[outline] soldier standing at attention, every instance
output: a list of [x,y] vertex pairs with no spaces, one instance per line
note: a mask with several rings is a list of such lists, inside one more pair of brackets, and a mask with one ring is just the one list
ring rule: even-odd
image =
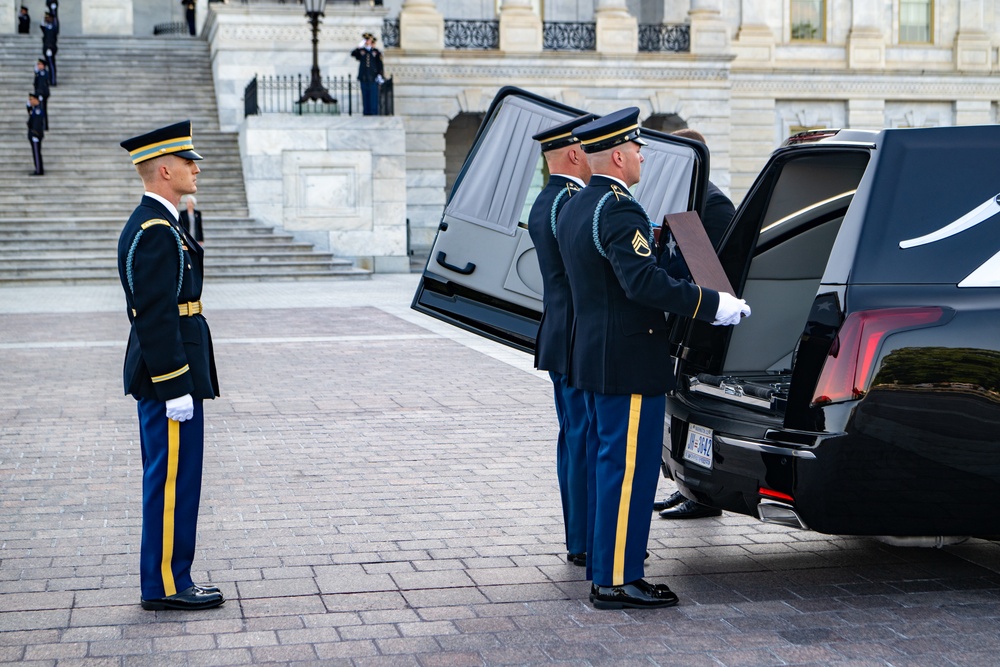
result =
[[43,59],[38,59],[35,67],[34,82],[34,93],[40,102],[44,117],[44,125],[46,132],[49,128],[49,122],[47,110],[47,105],[50,94],[50,86],[48,76],[46,69],[46,61]]
[[374,46],[376,39],[373,34],[367,32],[363,34],[363,39],[351,54],[359,63],[358,78],[362,95],[363,115],[379,115],[379,87],[384,80],[383,76],[384,72],[381,52]]
[[196,4],[195,0],[180,0],[180,3],[185,7],[185,17],[190,36],[196,36],[196,31],[195,21],[196,15]]
[[37,95],[33,92],[29,94],[28,103],[28,119],[27,123],[28,131],[28,139],[32,148],[34,167],[34,172],[29,175],[40,176],[44,175],[44,170],[41,147],[41,143],[44,137],[45,124],[44,113]]
[[583,393],[568,384],[570,337],[573,317],[572,300],[565,270],[556,239],[556,218],[563,205],[586,185],[591,173],[586,157],[571,130],[596,118],[591,113],[547,129],[534,135],[533,139],[539,142],[550,174],[548,182],[533,203],[528,219],[528,230],[537,253],[543,286],[543,312],[536,338],[535,365],[539,370],[547,370],[553,385],[557,420],[559,425],[556,456],[558,481],[562,503],[568,562],[580,566],[586,566],[587,500],[586,455],[586,433],[588,423]]
[[30,16],[27,7],[21,5],[18,20],[18,34],[30,34]]
[[40,28],[43,34],[42,42],[43,46],[43,53],[46,60],[50,85],[54,87],[57,85],[56,72],[56,56],[58,49],[57,43],[58,33],[58,26],[52,14],[46,12]]
[[185,121],[121,142],[129,154],[145,186],[145,195],[123,228],[118,245],[118,266],[131,328],[124,366],[124,389],[137,400],[143,478],[142,537],[140,556],[141,607],[147,610],[196,610],[220,606],[225,600],[218,588],[194,584],[190,572],[194,554],[203,465],[203,401],[219,395],[210,330],[202,313],[203,250],[178,223],[178,206],[182,195],[195,193],[200,155],[194,151],[190,121]]
[[643,579],[649,523],[659,473],[665,414],[665,394],[674,383],[664,311],[722,325],[735,324],[751,310],[742,299],[672,278],[658,263],[653,248],[653,227],[646,213],[627,189],[639,181],[643,140],[639,137],[638,109],[631,106],[572,130],[587,154],[594,173],[588,185],[562,208],[557,224],[557,240],[569,280],[575,314],[569,376],[570,384],[584,392],[591,423],[588,444],[588,489],[590,500],[587,567],[592,583],[590,599],[597,609],[666,607],[676,604],[679,598],[664,584],[653,585]]

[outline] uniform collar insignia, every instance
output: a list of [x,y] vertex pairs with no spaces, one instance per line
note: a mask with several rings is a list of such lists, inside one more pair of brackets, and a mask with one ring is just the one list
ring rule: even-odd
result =
[[614,183],[610,185],[612,193],[616,195],[616,200],[620,201],[623,197],[628,200],[633,200],[630,194],[622,189],[618,184]]
[[571,181],[566,182],[566,187],[568,196],[572,196],[574,193],[579,192],[581,188],[575,183]]

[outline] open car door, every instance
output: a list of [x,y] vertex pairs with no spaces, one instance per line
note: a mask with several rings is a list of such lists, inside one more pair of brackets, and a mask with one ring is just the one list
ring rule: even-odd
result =
[[[528,212],[549,175],[538,143],[531,138],[540,131],[586,113],[514,87],[504,87],[496,94],[451,193],[412,304],[413,309],[526,352],[533,351],[542,308],[542,281],[535,251],[527,229]],[[642,150],[645,160],[634,194],[657,226],[665,214],[702,209],[708,170],[708,152],[702,143],[646,130],[642,135],[649,145]]]

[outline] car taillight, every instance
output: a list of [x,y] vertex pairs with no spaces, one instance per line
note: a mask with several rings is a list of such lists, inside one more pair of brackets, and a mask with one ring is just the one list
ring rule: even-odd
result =
[[861,398],[865,394],[881,342],[887,335],[900,330],[936,323],[941,319],[944,311],[939,307],[910,307],[854,312],[847,317],[834,340],[822,370],[812,401],[813,406],[822,405]]

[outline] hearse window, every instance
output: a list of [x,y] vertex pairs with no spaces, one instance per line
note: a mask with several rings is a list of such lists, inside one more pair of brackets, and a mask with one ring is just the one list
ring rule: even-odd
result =
[[513,236],[516,230],[532,182],[537,179],[541,148],[531,137],[543,129],[567,120],[567,116],[526,99],[506,97],[494,114],[488,127],[473,150],[474,155],[466,170],[461,175],[451,200],[445,210],[445,216],[475,224]]
[[695,151],[686,145],[657,141],[650,141],[648,146],[642,148],[643,162],[640,181],[634,188],[634,195],[647,212],[654,225],[661,225],[665,214],[685,211],[691,209],[692,185],[696,161]]

